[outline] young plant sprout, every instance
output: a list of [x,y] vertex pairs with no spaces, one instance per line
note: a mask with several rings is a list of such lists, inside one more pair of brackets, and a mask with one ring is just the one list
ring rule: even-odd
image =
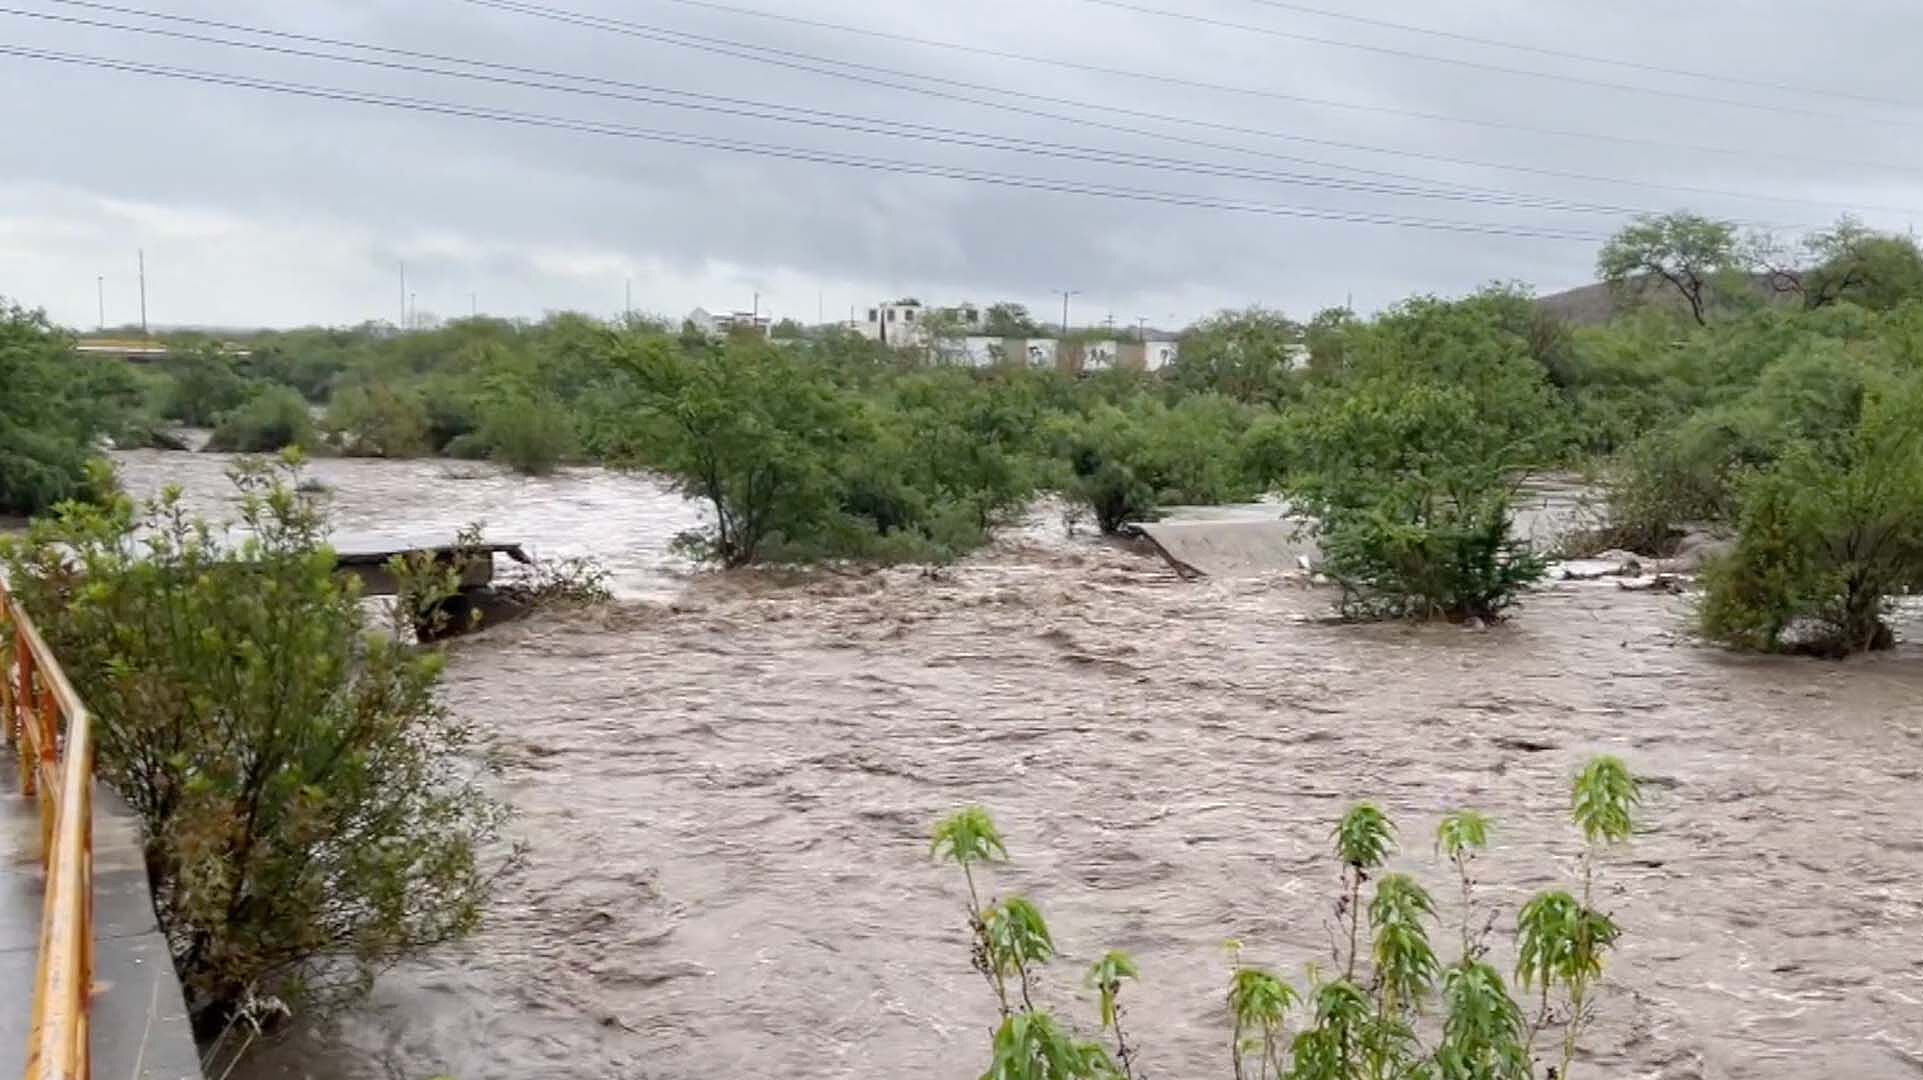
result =
[[[1572,818],[1583,834],[1580,897],[1567,890],[1548,890],[1528,900],[1517,916],[1517,985],[1539,996],[1537,1016],[1531,1022],[1495,966],[1486,961],[1488,928],[1475,932],[1473,861],[1489,847],[1490,822],[1473,810],[1446,813],[1436,830],[1436,852],[1452,865],[1461,891],[1461,957],[1445,967],[1435,954],[1429,932],[1438,914],[1430,893],[1408,872],[1380,873],[1394,846],[1395,827],[1377,806],[1365,802],[1346,811],[1333,830],[1333,848],[1343,870],[1337,912],[1348,919],[1349,951],[1340,977],[1326,980],[1311,966],[1304,991],[1265,967],[1242,963],[1240,942],[1230,942],[1231,969],[1227,997],[1231,1080],[1534,1080],[1534,1040],[1553,1023],[1562,1023],[1560,1054],[1545,1077],[1566,1080],[1583,1033],[1594,1018],[1593,990],[1603,976],[1605,956],[1622,933],[1612,918],[1594,907],[1594,867],[1608,847],[1629,839],[1640,790],[1628,767],[1613,757],[1598,757],[1585,764],[1572,787]],[[1115,1055],[1071,1030],[1036,1004],[1035,972],[1058,955],[1058,946],[1032,902],[1015,896],[983,906],[970,867],[1007,859],[1006,849],[987,812],[972,807],[944,820],[936,830],[933,853],[960,863],[967,881],[976,967],[988,976],[1002,1013],[984,1080],[1139,1080],[1137,1050],[1122,1030],[1121,982],[1139,977],[1135,962],[1123,952],[1108,951],[1088,969],[1085,984],[1096,992],[1098,1029],[1114,1034]],[[1297,1005],[1307,1005],[1302,1027],[1290,1038],[1286,1022]],[[1376,884],[1363,919],[1362,885],[1377,874]],[[1364,954],[1370,958],[1366,978],[1357,975]],[[1011,1002],[1007,986],[1019,985],[1019,1002]]]

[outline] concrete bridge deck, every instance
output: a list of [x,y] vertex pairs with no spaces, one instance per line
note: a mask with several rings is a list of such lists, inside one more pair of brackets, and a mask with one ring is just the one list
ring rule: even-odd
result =
[[[157,923],[144,867],[138,824],[124,802],[97,783],[94,800],[95,920],[94,987],[90,1015],[92,1075],[101,1080],[201,1080],[198,1052],[191,1035],[182,993]],[[0,1013],[0,1074],[18,1075],[26,1063],[32,995],[37,966],[45,875],[39,856],[39,815],[35,800],[21,796],[12,747],[2,749],[0,766],[0,984],[12,988]]]

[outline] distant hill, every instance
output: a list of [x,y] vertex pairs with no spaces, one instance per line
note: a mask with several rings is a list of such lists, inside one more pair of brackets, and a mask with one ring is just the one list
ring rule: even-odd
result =
[[[1619,299],[1608,284],[1598,282],[1539,297],[1536,301],[1539,307],[1572,325],[1589,326],[1601,325],[1639,304],[1670,310],[1683,315],[1687,314],[1687,304],[1674,289],[1658,283]],[[1798,294],[1774,290],[1767,274],[1746,275],[1746,284],[1758,301],[1771,304],[1794,305],[1802,302]]]

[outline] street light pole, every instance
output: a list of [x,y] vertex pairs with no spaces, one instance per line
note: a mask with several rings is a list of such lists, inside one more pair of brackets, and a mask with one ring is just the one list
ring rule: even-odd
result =
[[104,331],[104,275],[97,275],[97,298],[98,306],[97,329]]

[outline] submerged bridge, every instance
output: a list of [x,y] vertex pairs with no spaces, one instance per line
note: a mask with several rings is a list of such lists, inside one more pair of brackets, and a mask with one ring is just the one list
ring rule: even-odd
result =
[[[154,912],[139,821],[113,791],[95,783],[93,718],[30,617],[0,579],[0,724],[19,764],[0,768],[0,974],[0,984],[16,988],[0,1009],[0,1071],[24,1065],[25,1080],[87,1080],[92,1076],[146,1080],[201,1080],[201,1062],[168,944]],[[364,542],[337,555],[337,572],[362,578],[367,595],[391,594],[396,582],[386,568],[394,557],[421,558],[459,567],[462,601],[492,580],[494,554],[529,562],[520,545]]]

